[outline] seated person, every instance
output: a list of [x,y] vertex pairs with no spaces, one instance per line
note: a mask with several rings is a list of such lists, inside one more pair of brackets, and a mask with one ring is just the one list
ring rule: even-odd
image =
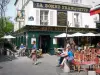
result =
[[66,48],[65,47],[63,51],[60,55],[59,63],[57,67],[59,67],[61,64],[63,60],[68,54],[68,49]]
[[70,67],[70,69],[72,65],[72,61],[74,60],[74,55],[70,47],[68,49],[68,55],[67,60],[68,64]]
[[18,54],[20,57],[22,54],[23,48],[24,50],[24,45],[22,43],[19,49]]

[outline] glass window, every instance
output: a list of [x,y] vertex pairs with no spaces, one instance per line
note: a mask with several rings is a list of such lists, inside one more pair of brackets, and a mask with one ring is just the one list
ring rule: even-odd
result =
[[75,26],[79,26],[79,13],[74,13],[74,22]]
[[40,13],[40,25],[48,25],[48,11],[44,10],[41,10]]
[[74,22],[77,23],[78,23],[79,13],[74,13]]

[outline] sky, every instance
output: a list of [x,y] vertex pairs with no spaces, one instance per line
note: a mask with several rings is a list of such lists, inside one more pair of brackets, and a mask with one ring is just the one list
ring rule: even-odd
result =
[[9,16],[12,17],[11,20],[12,21],[14,22],[15,14],[16,9],[14,5],[15,1],[16,0],[10,0],[9,4],[7,5],[7,9],[5,14],[7,15],[5,16]]
[[[12,17],[11,19],[14,23],[15,13],[16,9],[14,5],[15,1],[16,0],[10,0],[9,4],[7,5],[6,16],[8,16]],[[93,5],[95,5],[100,4],[100,0],[86,0],[87,2]]]

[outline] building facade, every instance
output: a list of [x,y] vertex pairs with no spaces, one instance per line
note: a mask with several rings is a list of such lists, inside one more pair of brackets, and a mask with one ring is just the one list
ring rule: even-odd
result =
[[64,39],[59,38],[55,38],[55,36],[61,33],[66,32],[66,27],[68,27],[68,33],[83,32],[81,33],[92,32],[96,32],[96,22],[95,24],[94,20],[92,16],[91,17],[89,12],[91,7],[92,6],[87,5],[83,5],[87,2],[84,0],[68,0],[66,3],[66,0],[32,0],[16,0],[15,5],[17,10],[16,13],[16,23],[14,27],[15,34],[13,35],[16,35],[16,39],[15,41],[17,46],[18,46],[22,43],[23,43],[29,48],[33,47],[32,46],[32,41],[35,40],[37,45],[38,50],[39,49],[42,48],[44,54],[45,53],[49,53],[47,52],[53,53],[54,46],[55,47],[64,47]]

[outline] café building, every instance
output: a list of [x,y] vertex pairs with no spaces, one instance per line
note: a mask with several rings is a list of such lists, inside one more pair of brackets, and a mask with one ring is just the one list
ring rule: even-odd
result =
[[[16,36],[16,40],[15,38],[14,42],[18,47],[22,43],[28,47],[26,48],[32,48],[32,42],[35,41],[36,41],[37,49],[42,49],[42,52],[45,53],[49,53],[53,54],[54,52],[54,48],[57,47],[64,47],[64,38],[55,38],[55,36],[62,33],[66,33],[70,34],[77,32],[85,33],[90,32],[91,32],[95,33],[97,29],[96,30],[96,25],[94,21],[92,15],[91,17],[89,12],[91,7],[92,6],[87,5],[83,5],[81,1],[80,3],[79,0],[78,0],[75,2],[65,2],[50,0],[49,1],[45,0],[16,0],[14,6],[15,4],[16,10],[16,19],[15,17],[16,22],[14,26],[14,35]],[[75,37],[74,40],[76,40],[78,40]],[[67,32],[66,31],[66,29],[68,29]],[[76,45],[77,43],[77,41],[76,41]],[[84,40],[84,37],[83,38]]]

